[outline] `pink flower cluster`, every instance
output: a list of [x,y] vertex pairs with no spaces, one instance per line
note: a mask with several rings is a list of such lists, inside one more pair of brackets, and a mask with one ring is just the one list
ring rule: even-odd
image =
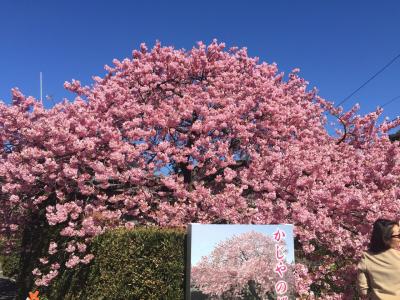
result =
[[[50,270],[47,274],[40,279],[36,279],[35,281],[35,285],[38,286],[49,286],[50,284],[53,280],[58,275],[59,271],[57,270]],[[34,273],[34,275],[38,275],[36,274]]]

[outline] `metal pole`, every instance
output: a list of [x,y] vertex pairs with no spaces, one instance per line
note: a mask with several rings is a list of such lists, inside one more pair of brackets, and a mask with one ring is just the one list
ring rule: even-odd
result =
[[40,100],[42,103],[42,93],[43,95],[42,90],[42,72],[40,72]]

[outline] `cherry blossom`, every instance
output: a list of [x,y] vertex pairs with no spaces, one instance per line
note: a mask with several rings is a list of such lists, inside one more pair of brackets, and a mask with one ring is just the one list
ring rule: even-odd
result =
[[[209,45],[199,43],[190,50],[176,49],[156,43],[152,50],[143,44],[126,59],[113,61],[113,66],[106,66],[106,76],[94,76],[92,86],[83,86],[77,79],[65,83],[65,88],[76,94],[74,101],[64,101],[47,110],[38,100],[13,88],[11,106],[0,102],[0,141],[3,145],[0,157],[0,234],[7,239],[26,231],[44,214],[46,223],[41,225],[57,228],[61,240],[49,252],[48,262],[72,267],[88,261],[92,258],[81,245],[107,229],[119,226],[133,227],[142,225],[183,226],[192,223],[294,224],[301,273],[297,274],[299,293],[310,296],[310,282],[323,293],[321,297],[343,297],[352,293],[353,266],[366,246],[372,222],[379,217],[397,218],[399,211],[399,142],[390,142],[387,132],[399,126],[400,120],[378,124],[381,109],[363,116],[357,115],[357,106],[347,112],[324,99],[301,78],[297,68],[286,77],[276,66],[248,56],[246,48],[225,48],[225,44],[214,41]],[[38,263],[43,277],[38,277],[37,284],[49,285],[58,272]],[[327,113],[337,117],[336,135],[332,135],[327,128]],[[64,251],[68,261],[58,261]]]

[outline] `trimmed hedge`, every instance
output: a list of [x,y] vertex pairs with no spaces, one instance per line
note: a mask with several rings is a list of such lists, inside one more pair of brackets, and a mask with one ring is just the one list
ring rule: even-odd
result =
[[76,270],[67,270],[56,281],[49,292],[41,294],[49,299],[142,299],[150,300],[154,299],[158,300],[163,299],[170,300],[184,299],[185,257],[185,231],[177,229],[161,229],[153,228],[119,229],[109,231],[95,238],[91,245],[91,253],[95,254],[95,259],[87,266],[83,266]]
[[18,276],[19,270],[19,256],[14,254],[12,254],[8,256],[4,256],[0,257],[0,262],[3,273],[3,276],[10,278],[14,278],[14,279]]
[[[13,252],[6,255],[0,255],[0,263],[2,272],[4,277],[6,277],[16,279],[19,273],[20,256],[18,252]],[[0,239],[0,253],[4,253],[4,241]]]

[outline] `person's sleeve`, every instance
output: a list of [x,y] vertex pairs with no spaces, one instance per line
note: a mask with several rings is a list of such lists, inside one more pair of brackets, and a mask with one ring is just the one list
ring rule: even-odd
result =
[[358,282],[357,280],[358,289],[361,295],[365,296],[367,295],[369,290],[368,279],[367,271],[364,256],[359,263],[358,266]]

